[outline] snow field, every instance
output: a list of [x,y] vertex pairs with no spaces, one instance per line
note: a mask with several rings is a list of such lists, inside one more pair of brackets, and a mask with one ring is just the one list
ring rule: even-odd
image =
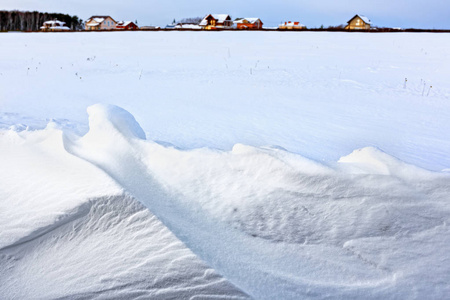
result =
[[[311,298],[362,299],[444,299],[449,292],[448,233],[450,184],[448,148],[449,92],[446,80],[450,67],[444,35],[289,34],[277,33],[222,34],[198,33],[118,33],[102,34],[1,36],[8,44],[7,60],[0,60],[2,111],[0,117],[0,163],[2,170],[0,189],[2,218],[0,240],[1,291],[10,298],[39,294],[45,297],[146,297],[175,298],[215,294],[224,298],[287,299]],[[54,45],[63,45],[57,55],[48,55]],[[59,288],[47,290],[48,282]],[[69,48],[81,44],[79,52]],[[89,126],[84,112],[88,106]]]
[[85,108],[96,103],[114,104],[133,112],[150,140],[167,142],[183,149],[194,149],[204,147],[229,150],[237,143],[255,146],[279,145],[290,151],[318,161],[335,161],[356,149],[374,146],[408,163],[436,171],[449,168],[448,150],[450,146],[448,130],[450,94],[446,78],[450,77],[450,62],[446,34],[398,34],[251,32],[117,32],[113,33],[49,34],[6,34],[1,36],[2,47],[0,54],[0,97],[3,128],[20,124],[34,128],[46,127],[46,119],[54,119],[84,134],[87,130]]

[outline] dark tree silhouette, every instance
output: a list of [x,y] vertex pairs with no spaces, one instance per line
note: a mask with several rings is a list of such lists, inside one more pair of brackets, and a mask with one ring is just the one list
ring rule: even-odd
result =
[[56,13],[43,13],[36,11],[31,12],[27,11],[16,11],[0,11],[0,31],[38,31],[45,21],[57,19],[66,23],[66,26],[74,30],[78,30],[83,28],[83,21],[76,16],[71,16],[66,14]]

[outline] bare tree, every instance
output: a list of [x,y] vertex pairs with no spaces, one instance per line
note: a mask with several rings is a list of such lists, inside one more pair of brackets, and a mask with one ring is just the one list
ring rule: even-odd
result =
[[178,23],[187,24],[192,24],[197,25],[201,22],[203,18],[199,17],[191,17],[189,18],[184,18]]
[[66,23],[66,25],[73,30],[77,30],[82,29],[83,21],[76,16],[71,16],[66,14],[56,13],[43,13],[36,11],[31,12],[27,11],[19,11],[15,10],[13,11],[0,11],[0,31],[38,31],[45,21],[57,19]]

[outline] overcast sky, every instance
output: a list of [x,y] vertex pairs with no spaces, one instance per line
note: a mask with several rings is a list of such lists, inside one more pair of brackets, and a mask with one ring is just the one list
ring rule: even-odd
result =
[[300,21],[308,27],[315,27],[344,24],[357,13],[367,16],[375,26],[450,29],[450,0],[352,0],[228,0],[222,1],[198,0],[94,0],[0,0],[0,10],[36,10],[44,12],[60,12],[75,15],[84,20],[93,15],[111,15],[116,21],[123,20],[138,20],[139,25],[164,25],[171,22],[174,18],[178,20],[185,17],[203,16],[209,13],[223,13],[230,14],[233,18],[240,17],[259,17],[268,26],[275,26],[282,21]]

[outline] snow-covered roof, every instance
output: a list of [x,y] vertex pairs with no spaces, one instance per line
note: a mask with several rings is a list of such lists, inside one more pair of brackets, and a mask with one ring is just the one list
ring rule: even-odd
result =
[[112,17],[108,16],[91,16],[88,20],[87,18],[87,22],[95,21],[96,22],[101,23],[107,19],[109,18],[115,22],[116,22]]
[[53,21],[47,21],[42,24],[45,24],[55,26],[63,26],[67,23],[61,21],[55,20],[51,20]]
[[259,20],[261,19],[258,18],[245,18],[245,20],[246,20],[250,23],[254,23],[258,21]]
[[231,19],[229,15],[227,14],[212,14],[212,15],[217,21],[221,23],[222,22],[223,22],[228,18],[230,18]]
[[226,21],[229,18],[231,21],[231,17],[227,14],[210,14],[206,16],[205,16],[203,20],[199,23],[200,26],[204,26],[208,25],[207,17],[211,16],[215,19],[216,19],[218,23],[222,23]]
[[258,18],[241,18],[243,19],[235,20],[234,22],[235,24],[239,24],[244,22],[245,19],[248,23],[249,23],[253,24],[257,22],[257,21],[261,19]]
[[91,22],[92,23],[87,23],[86,26],[90,26],[94,27],[100,25],[100,23],[96,22],[95,23]]
[[356,17],[358,17],[363,20],[366,24],[371,24],[371,21],[365,16],[357,14],[358,15],[356,15],[351,19],[347,22],[349,23]]
[[371,22],[367,17],[360,15],[358,15],[365,23],[370,24],[371,24]]
[[121,21],[116,24],[119,26],[123,26],[125,27],[131,24],[132,22],[134,25],[134,22],[130,21]]

